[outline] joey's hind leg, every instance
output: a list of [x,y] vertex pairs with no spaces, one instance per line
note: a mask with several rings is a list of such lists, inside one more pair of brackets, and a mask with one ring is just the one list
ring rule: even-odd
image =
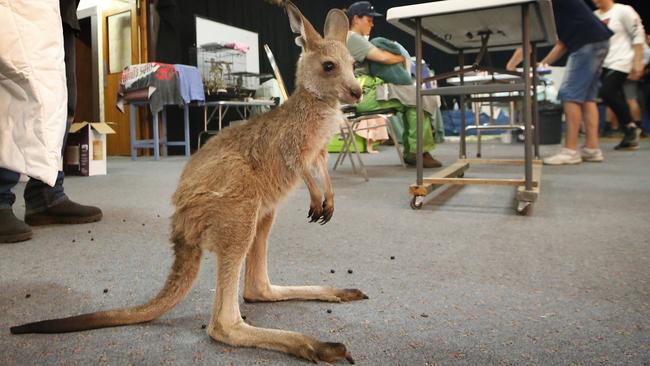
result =
[[[246,250],[253,239],[256,221],[254,217],[245,218],[237,213],[231,220],[225,219],[219,224],[219,228],[212,227],[205,237],[211,243],[210,247],[216,252],[218,259],[217,282],[215,300],[209,327],[207,332],[215,340],[234,346],[255,347],[268,349],[288,353],[311,361],[316,363],[320,361],[331,362],[346,359],[352,364],[354,361],[343,344],[337,343],[321,342],[311,337],[299,333],[287,331],[254,327],[245,323],[241,317],[238,300],[238,286],[240,270],[246,255]],[[250,228],[249,232],[231,228],[246,228]],[[220,220],[227,215],[218,215]]]
[[315,300],[335,302],[360,300],[369,298],[364,293],[356,289],[341,289],[325,286],[277,286],[271,284],[268,276],[267,263],[267,240],[274,218],[274,211],[258,219],[256,234],[247,256],[245,277],[244,298],[246,302],[278,301],[289,300]]

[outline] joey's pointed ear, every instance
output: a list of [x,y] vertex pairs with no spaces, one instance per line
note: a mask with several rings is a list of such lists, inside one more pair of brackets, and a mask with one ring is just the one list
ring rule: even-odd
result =
[[338,40],[345,44],[347,39],[348,27],[349,27],[348,18],[343,10],[337,9],[331,9],[328,13],[326,19],[324,29],[324,37],[327,39]]
[[295,5],[289,1],[287,1],[286,6],[291,28],[294,33],[300,34],[300,36],[296,38],[296,43],[305,49],[311,49],[315,43],[322,39],[322,38],[307,19],[306,19]]

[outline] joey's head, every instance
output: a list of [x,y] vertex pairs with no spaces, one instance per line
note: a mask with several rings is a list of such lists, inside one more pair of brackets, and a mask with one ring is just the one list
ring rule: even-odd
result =
[[348,19],[344,12],[338,9],[329,10],[325,23],[324,38],[319,34],[308,21],[292,3],[288,2],[286,6],[289,15],[291,27],[294,32],[300,34],[296,39],[296,43],[302,47],[303,51],[297,65],[296,86],[304,89],[322,99],[329,100],[338,100],[348,103],[356,103],[360,100],[362,92],[359,84],[354,75],[353,68],[354,61],[346,46],[346,42],[348,26]]

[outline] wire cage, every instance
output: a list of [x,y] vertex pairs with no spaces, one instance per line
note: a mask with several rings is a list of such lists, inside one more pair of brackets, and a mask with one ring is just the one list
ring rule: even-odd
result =
[[246,73],[247,62],[245,53],[229,48],[217,43],[208,43],[192,49],[189,52],[195,57],[197,67],[200,71],[203,80],[206,96],[214,96],[218,95],[235,97],[239,96],[240,92],[250,88],[244,81],[242,74]]

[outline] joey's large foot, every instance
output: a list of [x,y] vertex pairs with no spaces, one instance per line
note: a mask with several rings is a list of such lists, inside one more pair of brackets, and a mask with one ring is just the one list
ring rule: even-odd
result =
[[209,326],[207,332],[210,336],[217,341],[234,346],[254,347],[273,350],[290,354],[317,363],[321,361],[330,363],[346,359],[350,364],[356,363],[343,343],[321,342],[309,336],[295,332],[263,328],[253,327],[240,320],[238,323],[230,326],[214,323]]
[[355,301],[359,300],[368,299],[369,297],[361,291],[357,289],[338,289],[336,295],[342,302]]
[[310,209],[308,213],[308,217],[310,220],[310,222],[317,222],[323,225],[328,222],[329,222],[333,215],[334,207],[333,203],[331,203],[326,200],[322,202],[322,206],[320,203],[313,203],[310,205]]
[[297,350],[296,354],[306,359],[315,363],[321,361],[330,363],[345,359],[351,364],[355,364],[354,360],[344,344],[340,343],[326,342],[318,342],[312,346],[308,346]]

